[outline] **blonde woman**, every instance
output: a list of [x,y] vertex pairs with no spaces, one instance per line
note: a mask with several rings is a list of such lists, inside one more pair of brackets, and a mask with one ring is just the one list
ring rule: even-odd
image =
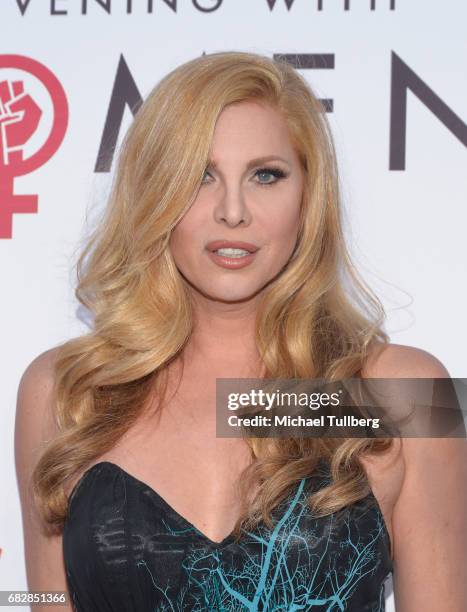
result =
[[300,438],[215,438],[216,378],[344,378],[449,377],[447,370],[433,355],[416,348],[391,344],[382,327],[384,313],[381,304],[359,278],[344,244],[335,154],[331,134],[323,109],[304,79],[287,64],[247,52],[210,53],[180,66],[160,81],[141,106],[125,137],[104,216],[79,257],[77,299],[95,315],[91,331],[41,354],[28,366],[20,382],[16,426],[16,459],[23,511],[28,584],[31,590],[69,590],[70,608],[80,612],[172,610],[350,610],[355,612],[384,610],[385,579],[392,573],[397,612],[464,612],[466,608],[466,480],[465,441],[452,439]]

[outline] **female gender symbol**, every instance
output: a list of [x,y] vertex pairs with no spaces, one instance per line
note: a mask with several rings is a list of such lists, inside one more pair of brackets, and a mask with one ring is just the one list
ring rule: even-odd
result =
[[45,65],[29,57],[17,55],[0,55],[0,68],[16,68],[30,73],[43,83],[51,98],[53,106],[53,124],[49,136],[39,150],[27,159],[23,159],[22,149],[37,128],[42,111],[30,95],[24,92],[23,81],[6,82],[0,81],[0,238],[12,238],[12,219],[14,213],[38,213],[38,195],[14,195],[14,177],[27,174],[45,164],[59,148],[66,132],[68,121],[68,105],[65,92],[60,82]]

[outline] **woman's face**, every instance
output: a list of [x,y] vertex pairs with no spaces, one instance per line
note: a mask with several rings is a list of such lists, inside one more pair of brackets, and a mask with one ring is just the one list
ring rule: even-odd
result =
[[[281,270],[291,257],[297,240],[303,185],[303,171],[297,154],[292,145],[285,120],[275,109],[249,101],[227,106],[218,117],[210,153],[210,162],[205,172],[201,186],[192,205],[174,229],[169,244],[172,255],[179,271],[196,291],[213,300],[228,302],[248,300],[264,288]],[[218,246],[209,244],[218,241],[249,243],[259,249],[252,255],[242,258],[230,259],[231,251],[224,252],[226,258],[211,251]]]

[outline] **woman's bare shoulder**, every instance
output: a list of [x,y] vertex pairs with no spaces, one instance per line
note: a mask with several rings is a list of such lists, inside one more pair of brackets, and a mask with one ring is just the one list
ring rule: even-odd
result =
[[[384,501],[388,486],[394,481],[393,475],[398,473],[397,484],[393,489],[391,503],[387,513],[390,519],[394,558],[396,562],[395,583],[396,607],[406,609],[429,609],[434,609],[464,610],[467,600],[466,577],[467,532],[465,528],[465,517],[467,510],[467,444],[465,438],[429,437],[402,437],[400,441],[400,452],[397,471],[389,470],[390,478],[383,478],[385,464],[366,462],[366,467],[374,468],[372,472],[376,485],[380,484],[381,497]],[[361,375],[371,378],[451,378],[447,368],[435,355],[423,349],[404,345],[390,344],[377,347],[366,363]],[[428,574],[432,577],[429,586],[424,579]]]
[[55,363],[60,346],[56,346],[42,352],[33,359],[26,367],[20,379],[20,389],[27,389],[33,384],[39,382],[50,386],[53,382]]
[[27,458],[27,464],[39,453],[44,443],[54,436],[56,429],[55,421],[53,417],[53,405],[52,396],[55,377],[54,375],[55,363],[59,347],[53,347],[37,355],[27,366],[22,374],[18,386],[16,408],[15,433],[15,452],[18,468]]
[[[393,379],[400,378],[450,378],[450,374],[442,362],[431,353],[423,349],[411,346],[399,344],[386,344],[378,343],[373,349],[368,358],[362,371],[362,377],[367,378],[383,378]],[[423,448],[431,447],[434,443],[433,438],[415,437],[402,437],[399,444],[401,453],[400,457],[406,466],[413,461],[414,454]],[[437,444],[443,446],[442,441]]]
[[[38,459],[48,442],[55,437],[57,430],[53,416],[54,412],[53,390],[55,377],[55,363],[59,347],[54,347],[41,353],[28,364],[20,379],[18,387],[15,426],[15,465],[21,504],[23,524],[24,546],[28,586],[29,590],[66,591],[67,586],[62,554],[62,539],[60,535],[46,535],[43,530],[44,526],[36,510],[32,490],[32,475]],[[72,611],[71,604],[62,609]]]
[[42,352],[33,359],[26,367],[20,379],[18,387],[18,393],[20,397],[33,395],[40,405],[43,405],[41,398],[50,396],[53,388],[55,376],[55,364],[60,346],[56,346]]
[[392,343],[384,343],[379,342],[375,342],[362,369],[362,376],[370,378],[444,378],[450,376],[448,371],[441,361],[431,353],[426,350],[416,347],[407,345]]
[[[419,473],[422,465],[414,459],[414,455],[428,453],[428,448],[433,441],[425,438],[395,438],[392,445],[385,452],[359,458],[365,470],[372,490],[379,502],[385,516],[390,534],[393,540],[393,528],[398,529],[393,523],[393,513],[397,502],[401,503],[402,491],[407,489],[407,472],[410,465],[410,473],[417,464]],[[448,371],[437,357],[423,349],[407,345],[378,342],[374,344],[361,372],[363,378],[386,378],[390,379],[401,378],[442,378],[449,377]]]

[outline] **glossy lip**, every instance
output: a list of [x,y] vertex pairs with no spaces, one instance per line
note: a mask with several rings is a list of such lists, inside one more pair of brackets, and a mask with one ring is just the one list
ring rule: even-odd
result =
[[211,252],[213,252],[221,248],[238,248],[246,250],[251,253],[255,253],[260,248],[255,245],[250,243],[240,241],[217,240],[210,242],[206,245],[206,249]]
[[217,265],[221,267],[234,270],[242,268],[249,265],[253,261],[256,256],[256,252],[253,252],[248,255],[238,258],[233,258],[219,255],[212,251],[208,251],[208,255],[211,260]]

